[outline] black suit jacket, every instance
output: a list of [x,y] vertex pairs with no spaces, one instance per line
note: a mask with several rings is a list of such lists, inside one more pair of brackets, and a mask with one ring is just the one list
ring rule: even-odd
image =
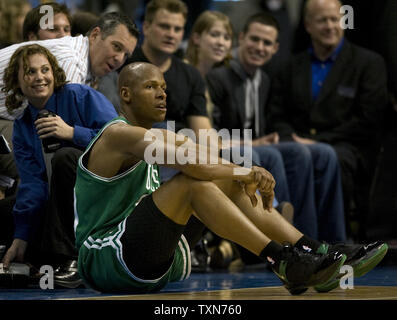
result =
[[[237,60],[232,59],[229,66],[222,66],[214,69],[209,72],[206,77],[207,81],[209,94],[214,105],[213,119],[215,128],[220,129],[240,129],[241,133],[244,128],[245,116],[245,82],[247,75]],[[264,136],[266,127],[265,116],[265,110],[269,92],[270,82],[269,77],[261,69],[261,83],[259,89],[259,124],[260,130],[258,136],[256,136],[253,129],[253,138],[260,136]]]
[[307,50],[293,57],[290,61],[274,80],[269,103],[269,125],[271,130],[278,131],[282,140],[288,140],[293,132],[301,136],[328,143],[332,145],[341,142],[351,144],[361,150],[373,142],[381,124],[381,116],[388,103],[386,70],[383,58],[376,53],[352,44],[345,39],[344,45],[328,75],[317,99],[313,102],[311,94],[311,57]]

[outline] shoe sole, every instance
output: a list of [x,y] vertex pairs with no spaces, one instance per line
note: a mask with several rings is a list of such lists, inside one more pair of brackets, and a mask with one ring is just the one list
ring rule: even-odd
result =
[[[384,257],[388,250],[388,244],[384,244],[378,249],[374,249],[372,255],[370,254],[364,259],[357,264],[353,266],[353,274],[355,278],[361,277],[370,271],[377,266]],[[340,279],[343,276],[340,274],[333,279],[327,283],[322,284],[324,285],[319,285],[314,288],[317,292],[322,293],[328,292],[338,287]]]
[[346,255],[343,254],[340,259],[336,261],[328,267],[320,271],[313,275],[311,279],[306,283],[302,285],[295,285],[291,286],[283,281],[286,288],[292,295],[299,295],[307,291],[308,287],[312,287],[317,286],[322,283],[326,283],[329,282],[336,277],[341,267],[344,263],[346,259]]

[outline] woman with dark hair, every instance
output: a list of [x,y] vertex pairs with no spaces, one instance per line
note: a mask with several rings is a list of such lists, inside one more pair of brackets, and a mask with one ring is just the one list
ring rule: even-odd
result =
[[[10,112],[21,107],[25,94],[27,99],[35,99],[35,95],[24,90],[23,89],[34,71],[29,69],[32,67],[32,60],[47,60],[45,64],[46,68],[41,71],[45,74],[49,74],[52,78],[51,87],[47,87],[49,92],[45,95],[41,95],[49,99],[49,93],[52,94],[55,89],[59,89],[66,84],[66,79],[65,72],[60,68],[56,59],[46,48],[38,45],[22,46],[14,53],[4,74],[4,88],[2,89],[6,94],[6,106],[9,112]],[[35,106],[36,107],[41,110],[41,106],[36,101]],[[46,100],[42,102],[45,104]]]
[[[12,56],[4,74],[4,86],[2,90],[6,96],[6,105],[10,112],[19,107],[26,98],[28,106],[20,117],[14,121],[13,140],[14,154],[21,181],[18,187],[16,204],[13,210],[15,224],[14,239],[3,259],[6,268],[13,261],[23,261],[27,246],[31,241],[37,245],[38,237],[37,230],[39,226],[43,225],[43,239],[53,239],[49,241],[43,241],[43,251],[52,254],[56,257],[60,255],[70,257],[70,253],[74,252],[73,207],[73,191],[76,167],[78,159],[84,149],[103,125],[117,115],[111,103],[101,94],[88,86],[77,84],[67,84],[65,73],[49,50],[36,44],[19,47]],[[46,150],[48,138],[56,139],[50,146],[54,149]],[[73,285],[81,284],[81,280],[77,279]],[[51,237],[51,233],[57,233],[59,237]],[[42,117],[43,110],[48,111],[46,116]],[[46,217],[42,225],[42,216]]]

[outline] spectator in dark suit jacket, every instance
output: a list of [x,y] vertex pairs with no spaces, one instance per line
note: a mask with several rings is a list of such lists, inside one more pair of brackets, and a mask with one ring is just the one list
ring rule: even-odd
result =
[[292,58],[275,80],[269,107],[271,128],[279,133],[281,140],[292,140],[305,144],[311,144],[315,142],[325,142],[331,144],[337,153],[342,172],[342,179],[345,202],[345,209],[349,210],[354,199],[356,180],[361,177],[364,183],[359,182],[361,186],[367,186],[362,198],[356,200],[356,205],[363,205],[362,211],[369,194],[369,185],[374,165],[374,154],[380,149],[376,136],[382,113],[387,104],[387,96],[386,71],[383,59],[377,54],[355,45],[344,38],[344,31],[340,24],[341,15],[340,11],[341,3],[337,0],[308,0],[304,12],[305,28],[311,38],[310,48]]

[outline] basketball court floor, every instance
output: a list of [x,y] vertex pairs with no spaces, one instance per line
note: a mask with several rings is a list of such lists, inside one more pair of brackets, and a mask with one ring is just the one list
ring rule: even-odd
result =
[[107,318],[147,320],[152,319],[240,319],[249,320],[266,319],[283,316],[308,319],[315,316],[317,320],[319,309],[322,315],[330,313],[343,318],[366,318],[375,311],[379,314],[395,314],[397,307],[397,263],[391,264],[381,264],[363,277],[355,278],[352,289],[338,288],[328,293],[317,293],[312,287],[302,295],[292,296],[281,284],[280,280],[262,264],[247,266],[237,271],[211,271],[203,273],[192,273],[189,279],[182,282],[171,283],[158,293],[152,294],[104,294],[88,288],[68,289],[42,289],[33,287],[28,289],[0,289],[0,314],[9,314],[14,313],[28,317],[38,315],[42,318],[52,319],[59,316],[73,319],[82,318]]
[[70,289],[62,289],[58,288],[42,290],[38,286],[27,289],[0,289],[0,300],[186,300],[308,300],[397,300],[397,264],[383,263],[362,277],[354,279],[353,283],[349,283],[347,279],[343,283],[354,288],[338,288],[328,293],[318,293],[312,289],[299,296],[293,296],[281,285],[281,281],[264,265],[258,264],[247,266],[237,271],[211,271],[203,273],[192,273],[189,279],[182,282],[171,283],[158,293],[152,294],[104,294],[88,288]]

